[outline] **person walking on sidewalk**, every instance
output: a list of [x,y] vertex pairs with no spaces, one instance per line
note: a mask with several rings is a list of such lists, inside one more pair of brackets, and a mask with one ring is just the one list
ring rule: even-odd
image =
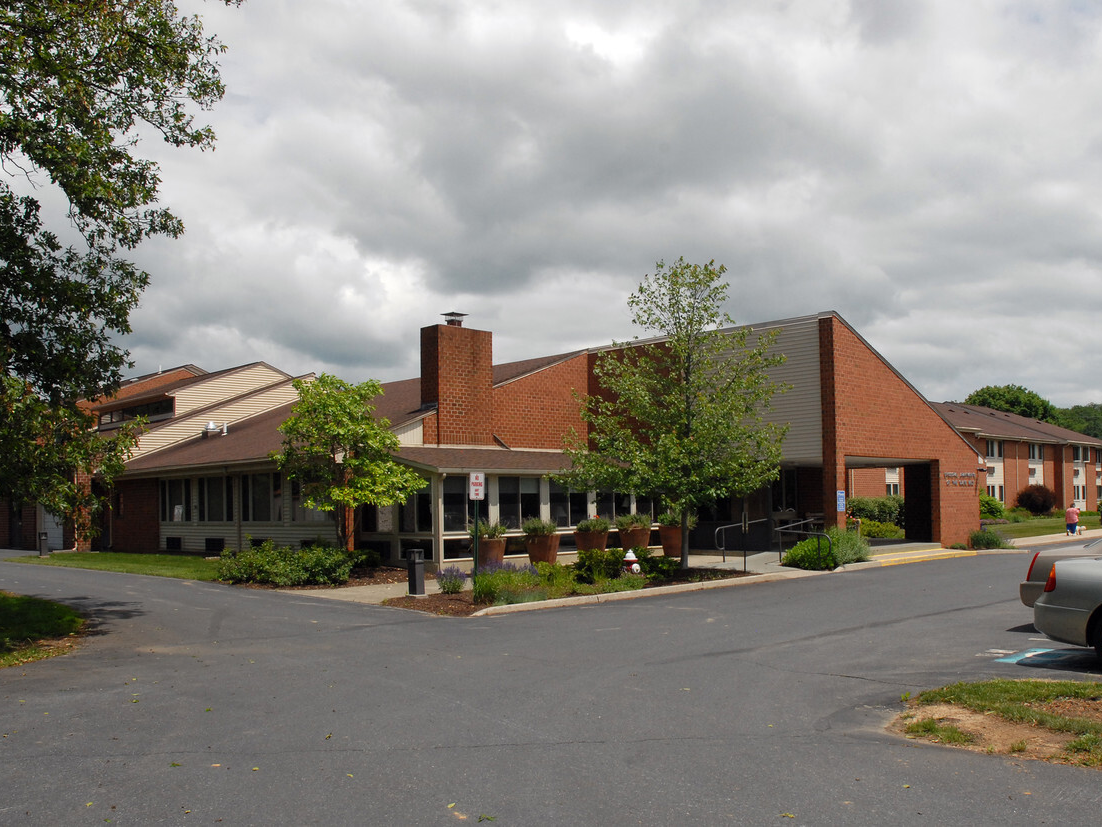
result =
[[1069,505],[1065,512],[1066,526],[1066,535],[1076,536],[1079,532],[1079,521],[1080,509],[1075,506],[1074,502]]

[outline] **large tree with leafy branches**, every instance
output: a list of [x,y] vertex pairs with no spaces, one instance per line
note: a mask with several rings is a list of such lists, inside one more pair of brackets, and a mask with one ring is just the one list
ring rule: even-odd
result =
[[403,502],[413,493],[426,485],[427,480],[410,468],[397,462],[394,456],[399,444],[385,417],[376,418],[374,401],[382,392],[381,384],[373,380],[353,385],[327,373],[314,380],[299,379],[293,383],[300,396],[289,417],[279,428],[284,438],[281,452],[274,456],[281,470],[300,484],[307,507],[334,513],[341,547],[350,549],[355,533],[357,510],[360,505],[390,505]]
[[1000,386],[986,386],[970,393],[963,403],[989,408],[1055,424],[1057,423],[1058,409],[1037,393],[1019,385],[1011,384]]
[[696,509],[723,497],[746,495],[777,477],[786,427],[764,421],[771,397],[783,388],[770,378],[769,369],[784,360],[770,351],[773,335],[751,336],[748,328],[722,329],[734,322],[723,309],[728,293],[724,266],[691,264],[680,258],[669,267],[661,260],[627,301],[636,325],[658,339],[616,344],[598,356],[593,370],[601,392],[583,399],[582,415],[588,433],[568,435],[566,449],[573,467],[562,480],[576,488],[608,488],[659,497],[681,515],[682,539],[681,566],[688,567],[689,526]]
[[[109,476],[127,455],[134,436],[127,428],[116,432],[119,439],[102,440],[91,432],[94,424],[78,402],[116,391],[129,358],[116,339],[130,330],[129,317],[150,277],[125,258],[125,253],[151,235],[179,236],[183,223],[158,202],[159,168],[137,152],[139,134],[157,135],[176,147],[212,148],[215,136],[209,127],[195,122],[196,111],[208,108],[224,95],[216,58],[224,50],[218,39],[205,35],[199,17],[181,15],[169,0],[13,0],[0,6],[0,170],[0,307],[0,497],[42,501],[53,510],[68,512],[88,502],[76,493],[60,467]],[[67,203],[56,215],[49,205]],[[237,6],[243,0],[219,0]]]

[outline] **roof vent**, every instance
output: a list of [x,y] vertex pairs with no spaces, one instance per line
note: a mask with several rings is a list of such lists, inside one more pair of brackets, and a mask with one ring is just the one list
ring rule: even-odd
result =
[[464,317],[469,314],[454,311],[442,314],[445,318],[447,326],[451,326],[462,327]]
[[200,434],[204,438],[215,435],[227,435],[227,423],[223,422],[221,426],[220,426],[212,420],[207,423]]

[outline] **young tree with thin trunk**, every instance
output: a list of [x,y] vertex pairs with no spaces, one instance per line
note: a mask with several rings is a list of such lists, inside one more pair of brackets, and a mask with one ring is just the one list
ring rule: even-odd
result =
[[386,419],[374,417],[374,399],[382,393],[382,386],[374,379],[354,386],[331,375],[323,374],[313,381],[297,380],[293,383],[301,398],[292,408],[292,416],[278,428],[284,436],[282,452],[273,456],[282,471],[301,485],[305,503],[310,508],[335,513],[338,537],[342,547],[351,550],[355,532],[356,511],[360,505],[390,505],[403,502],[413,493],[426,485],[428,481],[413,470],[397,462],[393,455],[399,444]]
[[681,566],[688,567],[689,524],[697,508],[729,496],[744,496],[778,477],[782,442],[788,428],[763,420],[773,394],[784,389],[769,377],[769,368],[782,362],[784,357],[769,353],[773,335],[763,335],[750,342],[748,328],[720,329],[734,323],[723,309],[729,285],[721,280],[724,266],[689,264],[682,258],[669,267],[661,260],[628,301],[635,325],[659,337],[651,341],[615,344],[597,357],[594,371],[601,393],[583,398],[582,415],[589,433],[569,435],[566,446],[573,468],[561,478],[574,487],[613,489],[660,497],[681,515],[682,537]]

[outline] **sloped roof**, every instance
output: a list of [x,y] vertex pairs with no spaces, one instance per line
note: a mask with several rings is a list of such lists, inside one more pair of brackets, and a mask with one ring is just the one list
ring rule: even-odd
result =
[[980,437],[1053,444],[1076,444],[1102,447],[1102,440],[1045,422],[1016,414],[973,405],[951,402],[931,403],[958,431],[974,434]]
[[557,451],[513,450],[490,447],[462,447],[402,446],[397,453],[398,458],[412,465],[447,473],[465,473],[472,468],[491,473],[526,471],[530,472],[549,473],[568,468],[570,464],[565,455]]
[[152,453],[132,459],[126,465],[128,475],[168,469],[239,464],[266,460],[271,452],[280,450],[283,438],[277,427],[290,416],[292,404],[283,405],[239,422],[228,428],[224,436],[220,432],[205,437],[198,433],[192,438]]

